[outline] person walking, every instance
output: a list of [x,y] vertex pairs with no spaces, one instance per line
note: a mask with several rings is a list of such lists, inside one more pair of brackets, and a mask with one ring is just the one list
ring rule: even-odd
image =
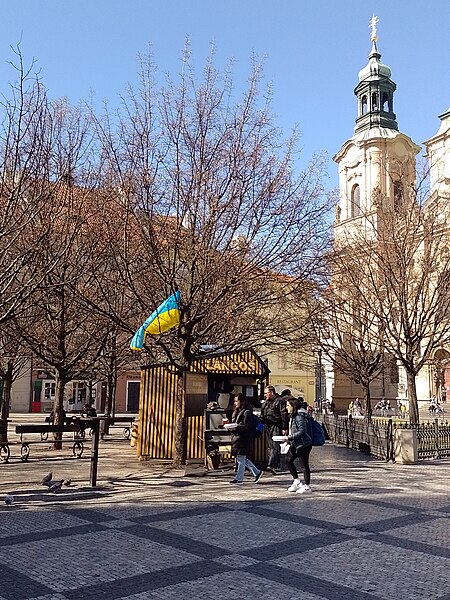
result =
[[273,436],[287,435],[288,431],[288,423],[289,419],[286,407],[286,397],[283,398],[277,395],[274,387],[270,385],[266,387],[264,392],[265,398],[261,411],[261,420],[264,424],[267,430],[268,450],[268,465],[267,469],[274,474],[278,474],[281,470],[280,447],[280,443],[273,440]]
[[258,469],[248,457],[251,455],[253,438],[252,429],[252,409],[246,400],[243,394],[239,392],[234,400],[234,410],[231,421],[237,425],[232,431],[231,453],[236,459],[237,468],[235,478],[229,483],[234,484],[242,484],[246,467],[254,476],[253,482],[256,483],[261,479],[264,471]]
[[[302,494],[311,492],[310,482],[311,476],[309,461],[309,457],[312,447],[312,436],[309,421],[312,417],[309,417],[305,404],[294,398],[287,399],[287,411],[289,415],[289,432],[287,439],[291,445],[291,455],[288,464],[288,468],[293,478],[293,482],[287,491]],[[298,471],[295,464],[297,460],[303,475],[302,483],[299,478]]]

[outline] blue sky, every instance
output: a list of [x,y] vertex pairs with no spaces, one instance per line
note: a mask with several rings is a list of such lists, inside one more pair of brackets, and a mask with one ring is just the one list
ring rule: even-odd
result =
[[447,31],[450,20],[450,0],[343,0],[119,0],[3,0],[0,5],[0,91],[4,91],[15,75],[9,63],[14,57],[11,47],[19,43],[26,61],[36,59],[42,78],[52,97],[66,96],[74,103],[94,92],[98,100],[107,99],[114,104],[127,83],[136,77],[138,52],[145,53],[150,43],[158,70],[176,75],[180,67],[180,58],[186,37],[190,37],[194,62],[201,68],[213,42],[216,48],[216,65],[223,66],[231,57],[235,62],[235,82],[243,84],[249,71],[252,52],[266,59],[265,78],[273,84],[276,122],[287,131],[295,124],[299,125],[304,162],[315,152],[326,150],[330,158],[330,187],[337,184],[337,169],[331,158],[352,134],[356,115],[356,99],[353,93],[359,70],[366,65],[371,46],[369,24],[373,12],[378,16],[378,46],[383,62],[391,67],[393,79],[397,84],[394,106],[400,129],[418,144],[435,134],[439,126],[438,115],[450,108],[450,36]]

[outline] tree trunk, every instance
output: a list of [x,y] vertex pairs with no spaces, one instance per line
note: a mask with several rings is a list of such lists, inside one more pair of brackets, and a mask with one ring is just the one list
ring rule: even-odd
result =
[[[56,381],[55,392],[55,397],[53,409],[53,424],[58,425],[64,425],[63,401],[64,397],[64,392],[66,381],[59,376]],[[54,449],[62,449],[62,432],[58,432],[54,434]]]
[[[117,386],[117,357],[116,352],[111,352],[108,359],[107,386],[107,391],[105,409],[105,414],[114,417],[115,415]],[[104,422],[103,434],[109,434],[109,421]]]
[[370,383],[366,383],[368,384],[362,384],[364,404],[364,418],[367,420],[371,420],[372,416],[371,398],[370,389]]
[[1,404],[0,425],[0,442],[7,443],[8,441],[8,435],[7,428],[8,424],[7,420],[9,415],[9,410],[11,394],[11,381],[4,379],[2,384],[4,384]]
[[415,374],[407,371],[407,384],[409,404],[409,420],[411,424],[419,424],[419,412],[417,399],[416,380]]
[[177,385],[176,406],[175,429],[174,451],[173,460],[173,466],[176,468],[180,468],[182,464],[185,464],[186,453],[185,452],[186,444],[184,422],[184,409],[185,387],[185,378],[183,372],[178,375]]
[[[106,415],[114,417],[115,413],[116,382],[116,379],[111,371],[109,371],[107,379],[107,390],[105,407],[104,411]],[[109,434],[109,422],[107,419],[102,426],[102,439],[105,434]]]

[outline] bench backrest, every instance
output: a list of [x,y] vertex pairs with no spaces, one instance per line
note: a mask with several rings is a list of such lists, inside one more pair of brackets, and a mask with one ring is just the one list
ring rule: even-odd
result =
[[48,433],[55,432],[53,433],[62,432],[60,433],[69,432],[80,432],[80,423],[73,423],[69,425],[54,425],[38,424],[34,424],[16,425],[16,434],[33,433]]

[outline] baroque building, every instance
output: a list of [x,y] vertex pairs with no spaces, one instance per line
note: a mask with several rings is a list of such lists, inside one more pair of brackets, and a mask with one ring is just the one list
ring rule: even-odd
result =
[[[376,17],[372,17],[371,49],[366,66],[360,71],[354,92],[357,99],[357,113],[353,136],[345,142],[334,157],[339,169],[339,202],[336,208],[334,231],[335,245],[348,244],[352,236],[361,235],[368,239],[375,238],[379,233],[377,224],[380,220],[380,215],[388,206],[392,210],[407,194],[414,193],[416,186],[416,156],[422,149],[409,136],[399,130],[394,105],[396,85],[392,79],[390,68],[381,62],[381,55],[377,47]],[[450,199],[450,109],[440,116],[441,124],[437,134],[424,142],[428,164],[430,192],[424,206],[436,200]],[[450,349],[440,347],[435,350],[432,358],[416,378],[418,400],[427,400],[434,395],[445,399],[447,392],[450,402]],[[395,361],[371,384],[372,407],[381,399],[400,400],[408,402],[407,394],[406,375]],[[327,380],[327,389],[332,389],[332,395],[337,407],[344,409],[351,400],[362,395],[361,387],[346,376],[335,371],[331,382]]]

